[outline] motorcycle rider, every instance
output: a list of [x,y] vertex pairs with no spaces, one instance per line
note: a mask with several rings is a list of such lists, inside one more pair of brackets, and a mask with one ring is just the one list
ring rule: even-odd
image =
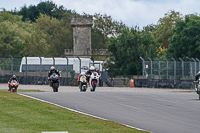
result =
[[196,84],[195,83],[195,88],[197,91],[197,86],[198,80],[200,76],[200,71],[195,75],[195,79],[194,80]]
[[[50,71],[49,70],[48,75],[49,85],[52,86],[51,83],[50,76],[54,73],[56,73],[60,78],[60,74],[58,70],[53,66],[51,66]],[[59,82],[59,87],[60,85],[60,80]]]
[[200,70],[195,76],[195,80],[196,82],[199,78],[200,76]]
[[[100,76],[100,72],[93,66],[91,66],[86,73],[86,75],[90,75],[94,72],[97,72]],[[89,82],[89,78],[91,78],[87,76],[87,82]]]
[[78,80],[77,78],[77,83],[80,84],[80,78],[81,76],[85,76],[86,75],[85,72],[81,72],[79,75]]
[[18,83],[18,80],[16,76],[17,75],[13,75],[9,80],[8,83],[8,87],[9,87],[8,91],[10,92],[11,88],[10,84],[12,80],[16,80]]
[[86,76],[85,72],[81,72],[79,75],[78,79],[77,80],[77,85],[78,83],[80,88],[81,88],[80,79],[82,76]]

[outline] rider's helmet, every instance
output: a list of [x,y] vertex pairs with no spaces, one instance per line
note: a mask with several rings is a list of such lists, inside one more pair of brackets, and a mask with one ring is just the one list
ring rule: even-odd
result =
[[92,66],[88,69],[92,72],[94,72],[95,71],[95,67],[93,66]]
[[200,72],[199,70],[197,73],[198,75]]
[[53,71],[55,71],[55,67],[53,66],[51,66],[50,70]]
[[85,74],[85,72],[81,72],[81,76],[84,76]]
[[12,78],[12,80],[16,80],[16,75],[13,75]]

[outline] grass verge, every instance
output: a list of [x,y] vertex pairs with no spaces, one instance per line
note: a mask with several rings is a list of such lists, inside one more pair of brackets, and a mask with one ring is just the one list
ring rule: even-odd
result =
[[173,93],[192,93],[197,91],[194,90],[190,90],[192,91],[170,91]]
[[[70,133],[143,133],[146,131],[141,131],[131,128],[125,126],[111,121],[102,120],[81,114],[64,109],[60,107],[39,101],[19,95],[16,93],[10,93],[5,90],[0,90],[0,132],[3,133],[38,133],[50,131],[50,132],[57,131],[67,131]],[[17,90],[19,92],[25,91],[23,90]],[[27,91],[33,91],[31,90],[26,90]]]

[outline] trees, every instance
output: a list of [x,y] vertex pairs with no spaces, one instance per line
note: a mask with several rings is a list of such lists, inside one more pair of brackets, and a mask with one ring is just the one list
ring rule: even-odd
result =
[[39,16],[39,12],[36,6],[31,6],[33,5],[29,6],[28,9],[26,6],[22,7],[20,11],[16,14],[21,15],[23,16],[22,20],[24,21],[28,21],[35,22],[35,19]]
[[59,6],[59,7],[54,3],[51,1],[46,1],[44,2],[40,2],[37,6],[33,5],[31,5],[28,7],[26,7],[26,5],[22,7],[20,11],[16,13],[17,12],[13,12],[11,13],[21,15],[23,16],[22,20],[24,21],[28,21],[30,20],[31,22],[35,22],[37,18],[38,18],[40,14],[45,14],[51,17],[58,18],[56,19],[61,19],[63,14],[66,12],[71,12],[71,10],[65,10],[63,6]]
[[139,31],[137,27],[129,30],[123,30],[122,34],[120,35],[116,38],[113,37],[109,39],[108,48],[108,49],[111,53],[110,57],[107,64],[105,65],[107,68],[111,77],[113,77],[117,75],[139,75],[141,72],[141,62],[139,58],[141,56],[145,57],[143,56],[155,57],[156,55],[156,43],[152,35],[148,32],[143,32]]
[[141,56],[145,58],[146,57],[154,58],[157,57],[163,58],[165,57],[164,50],[166,50],[170,45],[168,40],[172,35],[172,31],[175,27],[176,23],[182,20],[181,14],[179,12],[171,11],[168,13],[164,15],[166,16],[158,21],[158,25],[149,25],[143,28],[142,32],[137,26],[134,28],[124,30],[122,34],[116,34],[117,36],[114,35],[115,38],[108,39],[109,43],[108,44],[108,49],[111,53],[110,58],[106,66],[108,69],[110,76],[123,75],[134,75],[142,73],[141,68],[141,60],[138,58]]
[[123,29],[129,29],[121,22],[115,21],[110,17],[112,16],[107,16],[106,14],[102,15],[100,14],[96,14],[92,17],[94,17],[94,24],[92,28],[92,48],[94,49],[98,49],[107,48],[107,41],[109,37],[116,37],[121,34]]
[[72,38],[72,29],[70,23],[71,25],[71,14],[75,14],[77,13],[70,11],[72,10],[67,10],[62,6],[58,6],[54,3],[51,1],[47,1],[43,2],[40,2],[37,6],[33,5],[28,6],[30,7],[23,6],[19,12],[15,11],[10,13],[17,15],[22,15],[22,20],[26,22],[31,22],[32,26],[29,27],[34,29],[30,30],[31,35],[27,38],[29,38],[27,42],[24,46],[23,53],[30,56],[39,56],[37,55],[44,56],[64,56],[64,49],[68,49],[72,48],[73,41]]
[[56,4],[51,1],[46,1],[44,2],[40,2],[37,6],[37,10],[38,8],[39,13],[49,15],[47,16],[53,17],[57,19],[61,19],[64,12],[65,13],[67,10],[66,11],[62,5],[58,7]]
[[200,17],[196,15],[192,14],[193,15],[189,15],[185,16],[185,20],[183,21],[181,21],[176,24],[176,28],[173,31],[173,35],[170,40],[170,45],[166,52],[166,55],[168,55],[168,57],[172,57],[179,58],[179,57],[184,58],[188,57],[195,58],[200,58],[200,54],[199,56],[200,50]]
[[66,23],[66,21],[64,20],[59,20],[55,18],[50,18],[50,16],[40,14],[39,18],[37,19],[35,24],[34,25],[34,30],[30,39],[30,43],[26,45],[25,49],[27,49],[24,52],[29,55],[34,56],[39,56],[37,55],[46,56],[51,56],[62,57],[64,54],[64,49],[67,49],[72,48],[72,30],[69,25],[71,23]]
[[169,39],[172,35],[172,31],[175,27],[175,24],[184,18],[182,16],[180,13],[181,12],[176,12],[172,10],[167,13],[166,13],[164,17],[159,19],[158,24],[156,26],[156,30],[153,31],[153,33],[158,43],[160,43],[162,47],[167,48],[168,48],[169,44],[168,38]]
[[22,20],[22,16],[16,15],[14,15],[6,11],[2,12],[0,12],[0,21],[1,19],[0,26],[0,56],[3,57],[8,57],[10,53],[11,54],[16,57],[17,56],[21,56],[24,54],[28,56],[55,56],[60,57],[64,56],[64,49],[68,49],[72,48],[72,29],[70,23],[71,20],[68,12],[64,13],[63,19],[59,20],[55,18],[52,18],[49,16],[41,14],[35,23],[29,23],[29,21],[23,22]]
[[[107,15],[95,14],[93,17],[92,37],[91,39],[92,49],[108,49],[110,53],[107,64],[105,65],[109,70],[109,74],[113,76],[120,75],[132,75],[141,73],[141,63],[140,56],[154,58],[175,57],[173,58],[183,57],[181,58],[187,57],[200,58],[199,54],[200,50],[200,42],[199,38],[200,28],[200,20],[198,15],[188,15],[183,18],[179,12],[169,11],[164,17],[159,20],[157,25],[148,25],[141,30],[138,27],[130,28],[121,22],[116,21],[111,18],[112,17]],[[44,1],[46,2],[41,2],[36,6],[22,7],[19,12],[15,11],[11,13],[4,11],[0,13],[0,51],[1,57],[9,56],[9,54],[20,56],[24,54],[28,56],[45,56],[64,57],[64,49],[72,49],[73,37],[71,23],[71,15],[73,14],[80,15],[73,11],[64,9],[64,7],[55,5],[52,1]]]
[[31,31],[28,27],[30,26],[31,28],[31,24],[27,22],[28,23],[26,23],[21,20],[22,18],[22,16],[14,15],[4,10],[3,12],[0,12],[0,21],[1,19],[0,26],[0,56],[3,57],[9,57],[9,53],[10,54],[14,56],[22,56],[23,52],[24,45],[28,42],[28,39],[30,35],[30,31]]

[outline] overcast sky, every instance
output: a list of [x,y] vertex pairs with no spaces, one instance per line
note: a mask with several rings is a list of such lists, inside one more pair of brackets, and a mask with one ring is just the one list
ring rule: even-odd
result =
[[[165,16],[163,15],[171,10],[177,11],[175,12],[180,12],[183,16],[189,14],[193,14],[195,13],[200,14],[200,0],[53,0],[53,2],[59,6],[63,5],[65,8],[69,10],[69,9],[74,10],[78,13],[81,14],[84,12],[91,15],[94,15],[95,13],[106,14],[110,16],[115,20],[117,21],[121,21],[130,27],[138,25],[141,28],[150,24],[157,24],[157,23],[159,19],[164,17]],[[15,9],[20,10],[24,5],[28,6],[32,5],[36,5],[42,1],[45,1],[43,0],[0,0],[0,8],[4,8],[9,11]]]

